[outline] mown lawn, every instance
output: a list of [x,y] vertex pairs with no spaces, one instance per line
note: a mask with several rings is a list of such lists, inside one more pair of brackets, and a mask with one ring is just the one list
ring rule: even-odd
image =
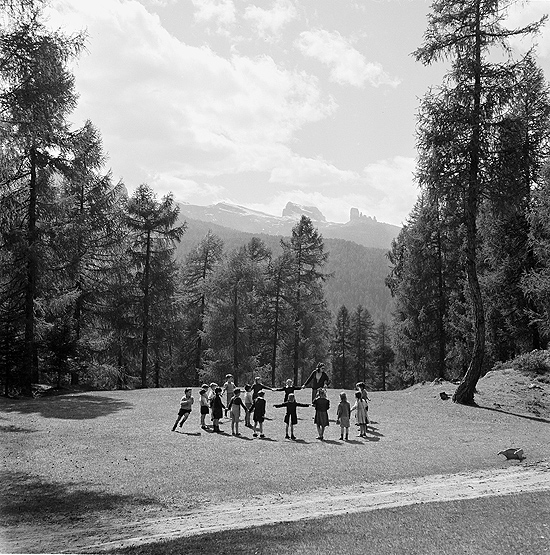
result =
[[[0,490],[2,520],[5,526],[24,523],[39,526],[66,524],[69,530],[75,524],[91,526],[113,515],[139,520],[140,515],[175,516],[190,508],[270,493],[298,493],[323,487],[489,468],[500,468],[513,464],[496,455],[499,450],[513,445],[523,447],[527,456],[526,463],[550,459],[549,420],[509,414],[504,406],[499,411],[461,406],[439,398],[439,390],[453,386],[420,386],[399,392],[373,392],[370,413],[373,423],[368,440],[359,439],[353,427],[348,444],[339,440],[340,431],[332,421],[323,443],[317,441],[312,408],[299,409],[300,420],[296,430],[299,442],[285,441],[284,410],[273,408],[273,403],[282,401],[282,393],[266,392],[269,419],[265,426],[267,439],[253,439],[251,431],[242,427],[243,438],[208,433],[200,429],[198,409],[180,432],[170,432],[183,390],[175,389],[77,393],[31,400],[0,399],[0,438],[2,462]],[[329,413],[334,420],[339,391],[329,391],[332,407]],[[298,401],[310,402],[310,390],[299,392]],[[45,542],[42,551],[59,551]],[[221,428],[230,432],[228,421]]]

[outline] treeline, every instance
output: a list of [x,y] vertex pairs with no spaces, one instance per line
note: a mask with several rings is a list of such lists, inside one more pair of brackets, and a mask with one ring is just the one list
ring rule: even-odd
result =
[[406,383],[439,377],[463,379],[454,397],[457,402],[472,403],[477,379],[498,361],[506,361],[523,352],[547,347],[550,329],[550,168],[548,164],[550,109],[548,84],[531,51],[519,60],[508,59],[507,39],[537,33],[545,19],[517,30],[502,28],[508,3],[494,2],[435,1],[423,45],[415,53],[416,58],[427,65],[444,57],[451,61],[451,68],[440,88],[431,90],[421,102],[418,120],[418,153],[417,180],[422,190],[415,207],[391,251],[392,272],[387,282],[396,300],[393,334],[396,356],[395,367]]

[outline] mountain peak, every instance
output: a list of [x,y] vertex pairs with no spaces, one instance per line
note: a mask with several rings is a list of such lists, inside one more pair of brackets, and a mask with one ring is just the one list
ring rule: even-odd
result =
[[286,205],[282,212],[282,216],[286,218],[290,218],[295,219],[300,217],[304,215],[310,218],[314,222],[326,222],[326,218],[317,207],[311,206],[305,206],[294,203],[289,201]]

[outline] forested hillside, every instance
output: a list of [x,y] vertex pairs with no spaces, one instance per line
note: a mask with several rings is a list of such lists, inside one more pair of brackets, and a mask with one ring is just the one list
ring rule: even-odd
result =
[[[351,310],[360,304],[369,311],[375,322],[384,321],[389,322],[391,318],[391,294],[384,282],[389,272],[389,264],[386,250],[366,247],[350,241],[324,238],[325,247],[329,255],[325,270],[331,276],[324,284],[326,300],[330,311],[334,315],[343,304]],[[282,236],[246,233],[215,224],[189,218],[185,218],[187,230],[177,248],[177,255],[181,260],[202,240],[209,230],[223,240],[225,253],[236,249],[249,242],[252,237],[259,237],[270,248],[275,255],[279,255],[282,251],[280,243]]]

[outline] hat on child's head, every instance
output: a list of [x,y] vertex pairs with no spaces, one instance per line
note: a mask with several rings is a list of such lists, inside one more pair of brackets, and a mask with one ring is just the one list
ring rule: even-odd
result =
[[184,392],[186,393],[188,392],[192,392],[192,388],[185,388]]
[[205,383],[203,383],[201,387],[201,388],[206,390],[207,389],[209,388],[209,385]]
[[231,378],[234,376],[231,374],[227,374],[225,377],[226,379]]

